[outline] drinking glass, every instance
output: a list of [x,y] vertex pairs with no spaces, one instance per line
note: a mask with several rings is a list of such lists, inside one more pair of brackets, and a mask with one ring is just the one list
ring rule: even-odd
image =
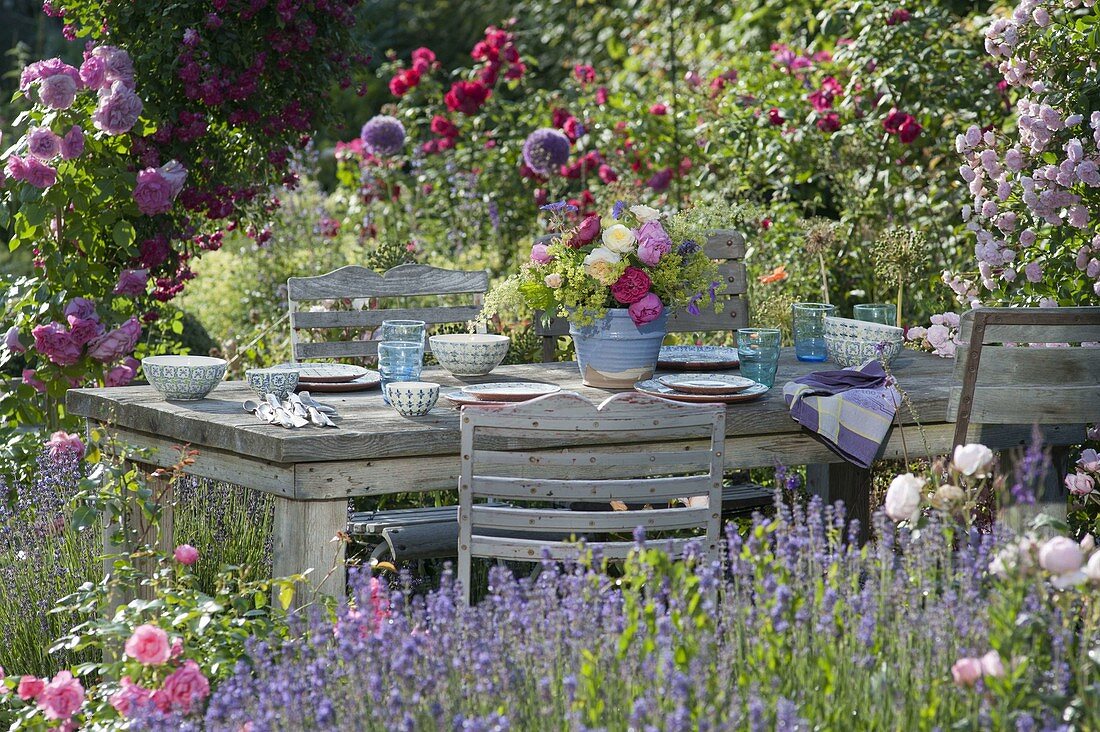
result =
[[819,303],[793,303],[792,308],[792,326],[796,356],[800,361],[821,362],[826,361],[827,355],[825,340],[825,317],[831,314],[834,309],[834,305]]
[[750,328],[737,330],[737,341],[741,372],[743,376],[771,388],[774,384],[780,352],[781,331],[777,329]]
[[889,303],[870,303],[866,304],[856,304],[853,309],[854,319],[862,321],[878,323],[891,326],[896,325],[896,305]]
[[423,356],[426,330],[426,322],[419,320],[383,320],[381,327],[380,341],[385,342],[395,341],[406,342],[420,342],[421,356]]
[[423,343],[412,341],[386,341],[378,344],[378,363],[381,381],[383,399],[388,405],[389,401],[386,392],[386,385],[392,382],[413,381],[419,381],[422,369],[423,351]]

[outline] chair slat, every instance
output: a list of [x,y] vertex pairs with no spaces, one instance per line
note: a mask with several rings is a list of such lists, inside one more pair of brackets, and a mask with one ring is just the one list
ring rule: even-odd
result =
[[620,500],[629,503],[668,501],[679,498],[707,493],[714,486],[710,476],[690,476],[658,477],[646,479],[607,479],[581,480],[486,476],[474,475],[470,485],[475,496],[517,500],[540,501],[575,500],[600,501]]
[[393,308],[358,310],[300,311],[291,313],[291,326],[298,329],[323,328],[372,328],[380,326],[383,321],[396,319],[421,320],[428,324],[445,324],[472,321],[480,313],[480,306],[441,306],[418,308]]
[[706,241],[703,245],[704,253],[712,259],[721,260],[738,260],[744,258],[746,249],[744,236],[740,232],[729,230],[709,231]]
[[[977,384],[987,386],[1010,385],[1046,385],[1064,383],[1100,383],[1100,348],[1088,348],[1074,347],[1067,348],[983,346]],[[962,379],[966,369],[967,347],[960,347],[956,353],[955,378]]]
[[597,467],[610,469],[630,467],[651,468],[649,467],[699,465],[710,459],[710,450],[685,450],[666,452],[625,453],[617,452],[584,452],[580,451],[562,452],[520,452],[485,450],[475,450],[473,460],[483,465],[498,465],[544,467]]
[[[974,391],[974,401],[970,419],[971,423],[988,424],[1071,424],[1100,421],[1100,384],[1086,386],[1024,386],[977,386]],[[954,386],[951,390],[948,409],[948,421],[955,422],[962,386]]]
[[684,508],[647,509],[625,511],[577,511],[557,509],[533,509],[487,506],[476,504],[470,510],[470,520],[475,536],[482,528],[496,528],[530,532],[553,530],[566,531],[584,531],[596,533],[619,532],[629,532],[640,526],[650,530],[671,530],[697,527],[706,522],[711,511],[710,507]]
[[292,277],[288,279],[288,298],[293,301],[372,297],[399,297],[429,295],[485,293],[488,288],[488,274],[483,271],[470,271],[450,270],[419,264],[409,264],[395,267],[382,274],[357,265],[349,265],[323,275],[311,277]]
[[337,358],[368,358],[376,356],[378,341],[335,341],[299,343],[295,344],[294,351],[295,358],[303,360],[310,359]]
[[[635,548],[634,542],[592,542],[581,545],[574,543],[541,541],[536,539],[522,539],[502,537],[473,536],[469,544],[471,556],[488,557],[519,561],[539,561],[544,555],[544,547],[550,559],[557,561],[576,560],[583,552],[598,549],[603,556],[609,559],[625,559]],[[647,548],[661,549],[674,556],[681,553],[688,540],[682,539],[665,539],[645,542]]]

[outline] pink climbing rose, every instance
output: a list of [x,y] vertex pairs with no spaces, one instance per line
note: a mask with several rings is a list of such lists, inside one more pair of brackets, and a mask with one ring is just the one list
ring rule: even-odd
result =
[[38,697],[42,692],[45,686],[45,681],[32,675],[25,675],[21,677],[17,687],[17,693],[19,697],[25,701],[29,701]]
[[72,676],[71,672],[66,670],[60,672],[45,686],[37,698],[37,704],[44,710],[46,719],[57,720],[67,720],[82,706],[85,696],[84,688],[78,680]]
[[145,665],[161,665],[168,661],[170,651],[170,646],[167,632],[154,625],[148,623],[137,627],[124,646],[125,654]]
[[177,710],[185,714],[189,713],[195,701],[199,701],[207,697],[211,691],[208,681],[195,661],[188,659],[183,665],[166,678],[161,688],[153,694],[153,700],[159,710],[166,712]]
[[70,332],[62,325],[56,322],[43,325],[39,325],[32,329],[32,335],[35,341],[34,348],[40,353],[46,356],[49,361],[60,366],[67,366],[75,364],[81,356],[81,345],[76,343],[72,338]]
[[136,317],[132,317],[117,328],[104,334],[92,342],[89,348],[88,355],[104,363],[108,363],[128,354],[133,350],[141,333],[141,326]]
[[195,547],[189,544],[181,544],[174,549],[174,559],[184,565],[190,566],[195,564],[199,558],[199,552]]
[[124,676],[120,683],[120,690],[109,698],[110,705],[124,717],[129,716],[133,710],[143,707],[151,700],[153,691],[132,682],[130,676]]
[[61,138],[47,127],[34,127],[27,135],[28,150],[31,155],[44,162],[51,160],[59,155],[61,151]]
[[78,457],[82,457],[85,453],[85,446],[81,439],[78,435],[72,434],[62,431],[57,431],[52,433],[46,445],[50,455],[55,458],[65,454],[72,454]]
[[143,102],[132,89],[128,87],[121,81],[115,81],[108,92],[101,92],[98,105],[93,115],[93,122],[96,128],[110,135],[119,135],[128,132],[136,123],[143,109]]
[[82,128],[75,124],[61,140],[60,152],[63,159],[70,160],[78,157],[83,153],[85,141]]
[[146,292],[148,280],[148,269],[125,269],[120,273],[118,281],[113,291],[114,294],[135,296],[144,294]]

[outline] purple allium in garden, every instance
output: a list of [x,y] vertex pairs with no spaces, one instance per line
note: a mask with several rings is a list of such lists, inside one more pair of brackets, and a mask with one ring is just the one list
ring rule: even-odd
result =
[[360,136],[367,152],[379,157],[388,157],[396,155],[401,152],[405,142],[406,134],[405,128],[399,120],[391,116],[385,115],[376,115],[363,125]]
[[524,142],[522,152],[524,161],[531,170],[540,175],[549,175],[567,162],[569,157],[570,145],[568,137],[559,130],[551,128],[540,128],[531,133]]

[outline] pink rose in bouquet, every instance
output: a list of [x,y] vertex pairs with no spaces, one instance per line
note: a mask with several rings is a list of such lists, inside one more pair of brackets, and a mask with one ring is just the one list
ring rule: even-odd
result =
[[645,271],[637,267],[629,266],[611,288],[612,295],[620,304],[631,305],[639,301],[649,293],[652,283]]
[[658,220],[653,220],[644,223],[636,233],[638,244],[638,258],[646,265],[655,266],[663,255],[671,251],[672,245],[671,239]]
[[99,337],[91,343],[88,353],[91,357],[104,363],[109,363],[131,352],[141,334],[141,326],[137,318],[133,317],[117,328]]
[[546,264],[552,261],[552,258],[548,252],[546,244],[537,243],[532,246],[530,256],[530,262],[537,264]]
[[36,326],[32,331],[35,343],[34,347],[50,361],[55,364],[62,366],[72,365],[78,361],[81,355],[81,345],[74,342],[68,330],[62,325],[56,322],[52,322],[48,324]]
[[634,303],[629,306],[628,313],[635,324],[640,326],[653,321],[661,315],[664,309],[663,305],[659,297],[655,294],[650,292]]
[[575,234],[569,241],[569,246],[573,248],[579,248],[592,243],[600,236],[601,230],[601,223],[598,214],[589,214],[580,224]]

